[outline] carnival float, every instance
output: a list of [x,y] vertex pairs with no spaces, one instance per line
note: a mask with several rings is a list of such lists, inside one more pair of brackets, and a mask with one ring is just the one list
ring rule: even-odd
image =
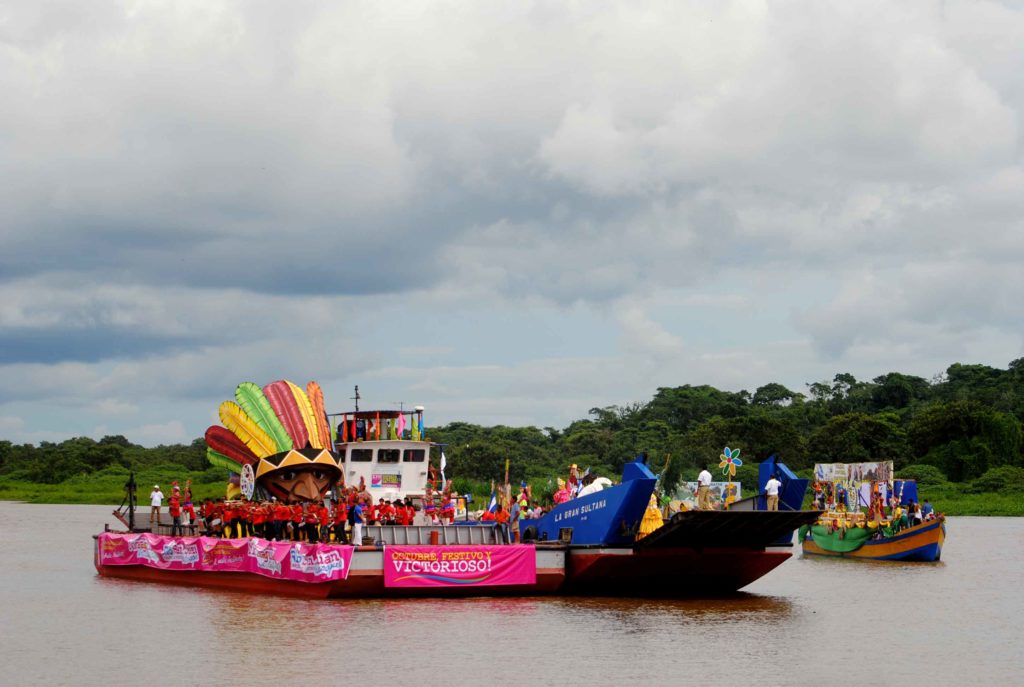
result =
[[[863,560],[932,562],[940,560],[946,534],[945,517],[928,506],[923,513],[919,511],[917,485],[912,480],[895,480],[892,462],[815,464],[814,500],[823,510],[817,522],[801,528],[798,536],[804,556],[828,556]],[[916,510],[920,513],[920,520],[913,517]]]

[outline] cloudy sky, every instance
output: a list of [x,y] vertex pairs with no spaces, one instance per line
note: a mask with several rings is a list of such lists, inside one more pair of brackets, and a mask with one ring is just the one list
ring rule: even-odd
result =
[[563,427],[595,406],[647,401],[658,387],[697,383],[749,391],[774,380],[796,390],[844,371],[866,380],[893,369],[930,378],[955,361],[1003,366],[1024,354],[1024,6],[1018,2],[521,2],[102,2],[15,0],[0,10],[0,437],[20,443],[119,433],[142,445],[191,441],[215,420],[216,407],[241,381],[320,380],[330,410],[347,410],[356,383],[367,406],[425,405],[427,421]]

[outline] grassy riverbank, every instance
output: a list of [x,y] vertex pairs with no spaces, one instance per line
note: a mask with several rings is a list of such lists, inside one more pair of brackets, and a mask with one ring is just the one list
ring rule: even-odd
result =
[[[125,491],[124,486],[130,474],[126,469],[109,467],[91,474],[77,476],[56,484],[45,484],[0,477],[0,500],[6,500],[45,504],[120,504],[124,498]],[[223,496],[225,492],[224,471],[219,469],[203,471],[187,471],[170,465],[141,470],[136,473],[138,503],[145,505],[149,493],[154,484],[159,484],[165,497],[170,495],[172,481],[178,481],[183,488],[186,480],[191,479],[194,499]]]

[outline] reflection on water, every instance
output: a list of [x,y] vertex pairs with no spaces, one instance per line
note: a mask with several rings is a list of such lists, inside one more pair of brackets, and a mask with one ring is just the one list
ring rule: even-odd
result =
[[[532,685],[711,684],[755,680],[762,684],[798,685],[860,680],[854,675],[868,668],[872,685],[1019,683],[1024,602],[1016,590],[1024,554],[1024,519],[953,519],[943,562],[932,564],[875,563],[825,558],[794,558],[740,594],[724,598],[673,600],[546,597],[388,600],[306,600],[195,589],[97,577],[91,563],[91,536],[107,517],[108,507],[0,505],[0,521],[8,524],[0,554],[5,575],[0,586],[0,681],[3,685],[239,683],[253,685],[383,680],[393,685],[421,684],[426,676],[447,674],[466,682],[519,679]],[[812,669],[839,647],[841,657],[870,656],[870,665],[829,662],[828,675]],[[40,532],[36,523],[57,521],[60,528]],[[852,670],[847,681],[833,672],[845,666]]]

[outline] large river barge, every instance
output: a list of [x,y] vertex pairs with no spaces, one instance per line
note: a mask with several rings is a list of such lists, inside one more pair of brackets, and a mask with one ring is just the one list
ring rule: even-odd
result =
[[[556,505],[542,517],[516,522],[519,537],[511,536],[507,526],[487,521],[435,524],[419,514],[413,524],[365,526],[362,540],[350,545],[162,534],[164,523],[148,529],[138,527],[132,510],[124,531],[105,531],[95,536],[95,567],[102,576],[248,592],[321,598],[573,594],[624,596],[691,597],[735,592],[775,569],[792,555],[792,531],[817,519],[819,511],[800,511],[798,499],[783,500],[784,510],[770,512],[755,498],[734,504],[729,510],[681,511],[647,536],[639,535],[658,480],[641,457],[625,466],[619,483]],[[211,462],[235,472],[239,492],[276,499],[323,498],[332,485],[363,483],[373,499],[423,499],[427,494],[431,445],[423,429],[423,409],[352,412],[326,416],[316,398],[319,387],[309,384],[306,400],[313,412],[303,413],[302,389],[285,381],[264,386],[261,404],[254,385],[239,385],[238,404],[227,402],[220,408],[225,427],[207,431]],[[790,490],[801,495],[807,484],[793,477]],[[271,424],[267,407],[278,418],[280,427]],[[298,411],[288,403],[284,391],[289,391]],[[270,425],[259,436],[260,423]]]

